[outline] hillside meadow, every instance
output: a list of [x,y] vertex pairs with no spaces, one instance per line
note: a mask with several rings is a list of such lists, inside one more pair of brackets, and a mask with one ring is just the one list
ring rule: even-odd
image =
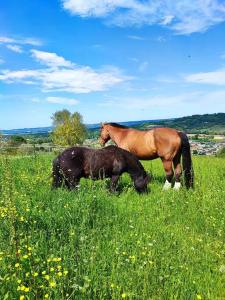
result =
[[0,299],[86,299],[108,300],[113,299],[157,300],[162,299],[225,299],[225,159],[210,157],[194,157],[195,181],[195,189],[188,191],[184,189],[177,191],[163,191],[164,174],[160,160],[143,163],[147,170],[152,172],[153,178],[149,186],[149,194],[139,195],[134,191],[129,175],[123,175],[120,181],[118,194],[110,194],[107,189],[107,181],[82,180],[77,191],[70,192],[64,189],[51,191],[51,165],[53,154],[21,157],[0,157]]

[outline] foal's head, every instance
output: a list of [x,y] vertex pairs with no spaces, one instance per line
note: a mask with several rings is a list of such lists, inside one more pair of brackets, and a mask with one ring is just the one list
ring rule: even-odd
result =
[[99,141],[102,146],[104,146],[110,139],[110,137],[109,132],[107,128],[107,124],[102,123],[101,126],[100,130],[100,134]]
[[151,180],[151,176],[145,172],[144,174],[135,178],[134,179],[134,184],[135,188],[138,193],[142,193],[147,192],[147,186],[148,184]]

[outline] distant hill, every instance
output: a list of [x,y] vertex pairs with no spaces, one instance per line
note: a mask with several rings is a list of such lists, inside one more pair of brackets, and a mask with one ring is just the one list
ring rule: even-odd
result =
[[225,113],[217,113],[213,114],[195,115],[179,118],[178,118],[171,120],[164,120],[159,122],[158,124],[161,125],[179,129],[185,131],[189,133],[199,133],[220,134],[225,134]]
[[[0,130],[0,132],[4,135],[33,135],[37,134],[40,135],[44,134],[44,135],[49,133],[52,132],[53,128],[52,126],[48,126],[50,127],[46,127],[28,128],[16,129],[4,130]],[[146,123],[157,123],[164,120],[143,120],[139,121],[135,121],[119,122],[118,123],[129,127],[133,127],[142,125]],[[100,128],[101,124],[100,123],[97,123],[93,124],[86,124],[87,128],[90,130],[96,130]]]
[[[180,118],[169,119],[147,120],[121,122],[118,123],[126,126],[141,129],[146,129],[158,126],[170,127],[185,131],[189,133],[195,133],[218,134],[225,134],[225,113],[217,113],[213,114],[194,115]],[[4,130],[0,130],[3,135],[47,135],[51,132],[53,128],[51,127],[26,128],[20,129]],[[97,132],[100,127],[100,123],[94,124],[85,124],[89,130],[90,134],[89,136],[96,136]]]

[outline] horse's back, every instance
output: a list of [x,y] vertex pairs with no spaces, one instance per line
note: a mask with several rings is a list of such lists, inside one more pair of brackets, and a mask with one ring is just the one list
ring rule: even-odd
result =
[[146,160],[153,159],[160,157],[174,157],[181,145],[181,141],[179,133],[176,129],[170,128],[166,128],[163,127],[159,128],[155,128],[148,130],[143,131],[134,129],[129,129],[127,132],[125,137],[120,145],[122,148],[136,155],[140,159]]

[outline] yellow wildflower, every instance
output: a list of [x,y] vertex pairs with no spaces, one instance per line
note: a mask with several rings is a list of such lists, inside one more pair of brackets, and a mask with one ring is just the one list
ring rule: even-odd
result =
[[25,298],[24,294],[23,296],[22,294],[19,299],[22,300],[26,299]]
[[46,294],[45,293],[44,298],[48,299],[49,298],[49,294]]
[[38,275],[37,271],[36,273],[35,271],[33,274],[34,277],[37,277]]
[[51,286],[49,287],[55,287],[56,285],[57,284],[53,281],[52,282],[51,281],[49,285]]
[[60,278],[62,276],[62,272],[58,272],[57,276],[58,275]]
[[47,281],[48,279],[49,281],[50,277],[49,275],[45,275],[44,277]]
[[124,299],[125,297],[126,299],[127,294],[126,293],[122,293],[121,297]]
[[24,291],[27,292],[31,291],[30,290],[30,288],[29,287],[25,287]]
[[16,263],[15,266],[17,268],[21,265],[18,263]]
[[197,294],[196,297],[198,300],[202,300],[203,298],[202,299],[201,295]]

